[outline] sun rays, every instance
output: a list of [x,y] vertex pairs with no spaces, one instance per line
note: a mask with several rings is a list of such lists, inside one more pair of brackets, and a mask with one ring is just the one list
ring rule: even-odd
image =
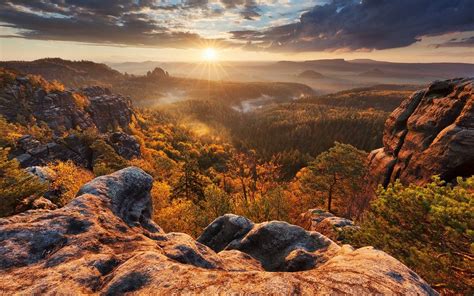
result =
[[205,48],[202,54],[203,61],[204,60],[208,62],[216,62],[218,58],[218,54],[216,50],[216,49],[209,47],[207,48]]

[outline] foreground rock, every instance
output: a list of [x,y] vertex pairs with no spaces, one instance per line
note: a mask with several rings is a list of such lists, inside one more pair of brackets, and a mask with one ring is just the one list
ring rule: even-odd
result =
[[[149,295],[186,294],[317,294],[321,295],[346,293],[358,295],[375,294],[400,294],[423,295],[436,294],[419,276],[395,259],[385,253],[369,247],[354,250],[348,246],[339,247],[326,237],[283,222],[274,221],[256,224],[242,217],[229,215],[219,218],[206,228],[200,240],[220,252],[216,252],[185,234],[177,233],[164,233],[150,218],[151,210],[150,191],[153,181],[151,177],[138,168],[131,167],[107,176],[96,178],[81,189],[77,197],[66,206],[55,210],[40,210],[30,211],[5,219],[0,219],[0,285],[3,294],[86,294],[119,295],[125,293]],[[271,272],[265,270],[290,270],[299,272]]]
[[421,184],[428,183],[433,175],[439,175],[443,180],[452,181],[458,176],[467,177],[474,174],[474,78],[467,78],[433,82],[427,89],[418,91],[408,98],[390,115],[385,124],[383,141],[384,147],[371,152],[369,158],[371,171],[374,181],[385,186],[397,179],[406,184],[412,183]]
[[197,240],[202,243],[210,247],[217,252],[223,250],[238,250],[250,255],[261,263],[264,269],[270,271],[298,271],[312,269],[317,265],[325,262],[333,255],[340,251],[340,247],[329,239],[316,232],[307,232],[303,228],[280,221],[274,221],[262,223],[254,225],[252,222],[245,218],[231,214],[227,214],[218,218],[205,229],[203,233]]

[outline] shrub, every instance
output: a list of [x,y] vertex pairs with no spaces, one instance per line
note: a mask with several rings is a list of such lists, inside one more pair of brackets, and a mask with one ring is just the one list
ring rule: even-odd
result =
[[421,186],[412,185],[404,187],[399,181],[385,189],[379,189],[378,198],[373,201],[367,214],[361,223],[359,231],[348,234],[348,242],[359,246],[372,245],[383,250],[397,258],[413,269],[436,288],[448,294],[452,292],[473,295],[473,282],[472,273],[473,268],[474,234],[474,176],[465,180],[458,178],[456,186],[447,185],[435,176],[432,183]]
[[91,148],[93,151],[94,156],[93,167],[93,171],[95,175],[99,176],[108,174],[126,167],[128,164],[126,160],[122,157],[117,154],[113,148],[102,139],[97,139],[92,143]]
[[33,196],[40,196],[47,190],[47,184],[42,182],[35,176],[20,168],[18,161],[15,159],[8,159],[8,150],[0,147],[0,217],[16,214],[18,207],[24,199]]

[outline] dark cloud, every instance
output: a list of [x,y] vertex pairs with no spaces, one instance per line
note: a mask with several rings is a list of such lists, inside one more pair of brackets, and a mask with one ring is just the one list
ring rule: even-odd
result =
[[244,19],[249,20],[254,20],[260,17],[260,10],[255,0],[220,0],[221,4],[227,9],[240,8],[240,14]]
[[16,0],[0,3],[0,21],[6,27],[20,29],[19,35],[1,37],[15,37],[32,39],[47,40],[77,41],[91,43],[103,43],[119,45],[154,46],[161,46],[184,47],[198,44],[204,40],[199,35],[187,32],[175,24],[173,25],[157,21],[154,16],[143,11],[153,11],[157,13],[164,13],[168,10],[193,9],[189,7],[207,5],[207,0],[189,0],[180,5],[168,5],[154,0],[128,0],[106,1],[84,0],[52,0],[48,1],[34,0]]
[[261,32],[231,32],[234,39],[244,40],[252,43],[252,47],[258,47],[281,51],[290,50],[302,51],[347,49],[351,50],[384,49],[408,46],[418,41],[421,36],[436,35],[453,32],[469,31],[474,30],[474,0],[469,0],[332,0],[329,4],[315,6],[312,10],[302,14],[297,23],[274,27]]
[[185,3],[186,6],[193,7],[206,7],[208,4],[208,0],[186,0]]

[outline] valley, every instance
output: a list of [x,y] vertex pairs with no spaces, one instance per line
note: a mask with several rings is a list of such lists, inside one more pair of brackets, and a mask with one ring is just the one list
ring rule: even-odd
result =
[[[434,236],[442,235],[428,224],[418,231],[403,217],[385,215],[403,205],[403,215],[417,215],[424,211],[418,207],[427,203],[451,211],[455,207],[462,210],[448,219],[458,224],[469,220],[473,189],[472,150],[460,148],[471,143],[469,124],[472,120],[472,78],[448,80],[427,84],[378,84],[325,94],[320,90],[298,82],[219,81],[175,77],[158,67],[142,75],[123,74],[105,65],[84,61],[77,62],[55,59],[45,59],[31,62],[3,62],[0,74],[0,149],[5,175],[1,176],[3,200],[0,205],[1,227],[12,227],[18,231],[29,231],[16,222],[15,217],[24,213],[61,212],[65,219],[80,219],[79,225],[94,225],[94,230],[86,230],[77,243],[73,242],[67,229],[57,229],[68,245],[61,252],[81,246],[101,231],[113,231],[93,219],[83,220],[68,210],[77,204],[95,213],[99,209],[92,203],[127,202],[129,186],[134,186],[137,200],[119,211],[111,206],[108,220],[122,219],[128,225],[137,219],[142,223],[129,234],[166,242],[161,246],[167,259],[142,259],[149,264],[171,259],[181,263],[191,262],[187,268],[257,271],[262,278],[272,271],[303,271],[309,277],[320,270],[331,277],[339,274],[321,264],[347,264],[363,277],[374,281],[377,291],[395,291],[402,286],[377,286],[391,278],[374,279],[377,268],[361,271],[356,264],[368,264],[380,251],[362,248],[370,244],[382,250],[384,272],[391,270],[405,276],[413,272],[396,260],[400,260],[432,284],[442,281],[448,283],[441,291],[457,291],[469,289],[469,279],[462,275],[460,283],[444,267],[464,268],[470,263],[454,255],[446,258],[450,263],[426,263],[422,256],[443,252],[433,239],[413,241],[410,237],[426,230]],[[468,252],[468,225],[454,230],[448,239],[457,251]],[[117,274],[116,280],[102,283],[108,291],[125,291],[132,280]],[[422,279],[410,281],[403,289],[408,293],[424,291],[428,294],[437,294]],[[419,253],[404,253],[377,235],[384,231],[401,246],[416,244]],[[274,257],[261,257],[261,239],[280,243]],[[281,227],[281,231],[303,241],[293,245],[267,233],[274,227]],[[228,232],[242,226],[236,220],[252,225],[239,231],[240,242],[225,241]],[[153,283],[146,289],[166,290],[155,282],[165,280],[155,275],[148,275]],[[5,259],[2,268],[15,267],[22,274],[21,264]],[[361,257],[355,262],[334,257],[346,253]],[[447,205],[437,192],[452,196],[454,204]],[[321,236],[315,243],[302,244],[315,233]],[[93,255],[83,252],[77,259],[67,259],[70,264]],[[130,265],[135,253],[120,253]],[[76,288],[95,292],[92,282]],[[407,224],[395,230],[391,225],[399,222],[400,218]],[[269,286],[261,286],[261,293],[273,291]],[[4,252],[23,252],[19,246]],[[209,229],[219,224],[221,234]],[[436,229],[443,229],[444,222],[438,220]],[[417,192],[419,199],[411,200],[412,191]],[[35,276],[41,276],[45,270],[38,268]],[[16,240],[15,236],[6,236],[5,241]],[[177,251],[188,245],[190,252]],[[296,285],[296,280],[289,276],[290,285]],[[140,218],[132,216],[135,211],[142,213]],[[458,151],[447,157],[444,151]],[[176,239],[175,232],[187,233]],[[42,258],[26,260],[43,263]],[[231,255],[232,248],[243,252]],[[400,151],[400,141],[408,142]],[[111,241],[123,235],[114,233]],[[48,276],[50,284],[58,280]],[[217,277],[228,275],[215,271]],[[437,213],[426,214],[438,219]],[[438,139],[430,144],[425,139]],[[457,165],[449,164],[454,157]],[[346,250],[347,243],[355,246]]]

